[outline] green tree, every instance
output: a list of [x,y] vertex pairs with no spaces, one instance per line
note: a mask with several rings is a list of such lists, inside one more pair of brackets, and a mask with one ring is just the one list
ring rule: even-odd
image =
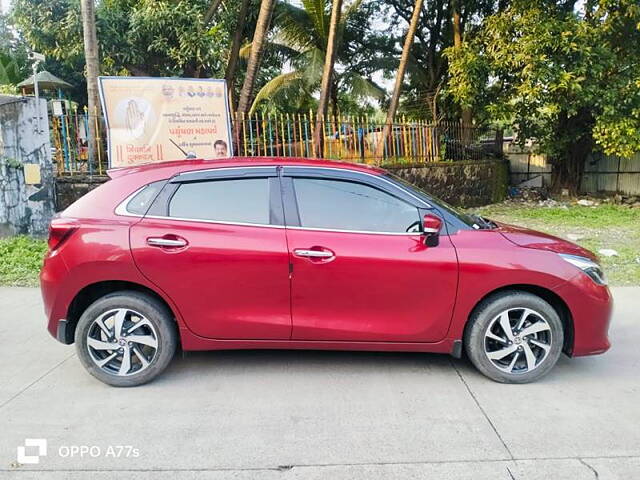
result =
[[492,121],[512,123],[521,141],[533,139],[538,143],[540,150],[548,154],[553,164],[553,185],[556,189],[567,188],[574,192],[579,188],[586,156],[596,147],[608,154],[629,156],[640,149],[640,17],[640,4],[635,0],[593,0],[585,3],[581,10],[574,9],[573,2],[557,3],[549,1],[539,2],[516,1],[502,11],[486,18],[480,30],[460,47],[446,51],[450,60],[450,90],[460,105],[486,111]]
[[27,59],[27,51],[23,41],[11,31],[8,24],[7,19],[4,15],[0,14],[0,92],[5,93],[16,93],[16,89],[15,85],[26,78],[30,74]]
[[[331,21],[331,2],[327,0],[301,0],[302,8],[286,3],[279,3],[275,18],[275,34],[268,46],[273,53],[288,61],[291,68],[268,81],[258,92],[252,107],[254,111],[261,106],[261,102],[269,100],[272,108],[275,102],[286,110],[288,105],[295,105],[294,109],[303,109],[313,104],[313,94],[319,91],[326,57]],[[353,99],[373,98],[380,99],[384,96],[384,91],[371,80],[370,75],[378,69],[375,56],[365,50],[375,48],[376,37],[372,35],[370,25],[372,14],[371,6],[363,7],[361,0],[356,0],[344,9],[337,25],[335,43],[335,62],[338,67],[334,69],[330,78],[328,95],[334,115],[338,113],[339,93],[343,92]],[[245,48],[245,52],[250,51],[251,45]]]
[[[100,69],[102,74],[123,75],[223,77],[232,27],[232,12],[222,8],[217,0],[101,0],[96,7],[96,22],[101,64]],[[12,23],[31,48],[46,55],[48,60],[44,68],[79,87],[73,94],[77,100],[83,101],[85,85],[83,75],[85,60],[84,56],[80,0],[14,0],[11,15]]]
[[[402,95],[398,112],[416,118],[457,120],[462,117],[462,107],[453,101],[447,89],[450,76],[447,58],[444,54],[445,50],[454,45],[456,35],[461,42],[463,36],[473,36],[476,29],[483,19],[501,9],[506,1],[490,0],[425,0],[421,17],[410,52],[409,60],[402,88]],[[378,10],[383,13],[387,26],[386,35],[392,40],[391,49],[386,51],[387,61],[385,71],[389,79],[397,71],[406,25],[410,22],[415,0],[374,0],[378,6]]]

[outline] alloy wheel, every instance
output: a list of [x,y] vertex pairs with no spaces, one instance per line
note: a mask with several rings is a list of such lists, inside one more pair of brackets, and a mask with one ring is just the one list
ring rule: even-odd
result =
[[543,315],[529,308],[513,308],[503,311],[491,321],[484,335],[484,350],[487,357],[495,367],[504,372],[512,374],[522,374],[527,373],[539,367],[546,359],[552,344],[552,334],[550,325]]
[[87,348],[92,361],[103,371],[111,375],[126,376],[137,374],[149,367],[158,352],[158,337],[155,327],[146,317],[130,309],[120,308],[107,311],[94,320],[87,331]]

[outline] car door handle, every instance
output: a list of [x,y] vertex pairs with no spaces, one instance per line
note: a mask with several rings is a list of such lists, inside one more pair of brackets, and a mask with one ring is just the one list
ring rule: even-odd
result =
[[147,244],[151,246],[166,247],[171,247],[175,248],[187,246],[187,241],[183,239],[177,238],[152,237],[151,237],[147,239]]
[[330,258],[334,257],[334,253],[330,251],[313,250],[305,249],[295,249],[294,252],[295,255],[300,257],[321,258]]

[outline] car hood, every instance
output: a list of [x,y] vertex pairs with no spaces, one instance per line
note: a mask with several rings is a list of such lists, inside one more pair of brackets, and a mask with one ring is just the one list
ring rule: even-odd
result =
[[576,244],[560,238],[548,234],[525,228],[512,225],[493,222],[498,226],[497,230],[509,241],[521,247],[551,251],[557,253],[567,254],[585,257],[595,261],[597,261],[596,255],[590,251]]

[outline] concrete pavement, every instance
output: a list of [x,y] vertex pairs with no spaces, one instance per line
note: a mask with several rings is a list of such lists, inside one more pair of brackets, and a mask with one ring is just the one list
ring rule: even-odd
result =
[[[189,353],[176,359],[158,381],[133,389],[113,389],[86,375],[75,355],[74,347],[58,344],[47,334],[38,290],[0,287],[0,478],[73,478],[113,479],[115,472],[144,479],[203,478],[331,479],[412,478],[481,479],[640,479],[640,326],[637,312],[640,305],[640,287],[613,288],[616,306],[611,333],[613,348],[603,356],[569,360],[563,357],[554,371],[542,381],[529,385],[501,385],[481,377],[466,360],[455,360],[443,355],[380,353],[270,351]],[[38,464],[16,465],[16,449],[28,438],[45,438],[49,448]],[[92,447],[91,452],[80,453],[81,446]]]

